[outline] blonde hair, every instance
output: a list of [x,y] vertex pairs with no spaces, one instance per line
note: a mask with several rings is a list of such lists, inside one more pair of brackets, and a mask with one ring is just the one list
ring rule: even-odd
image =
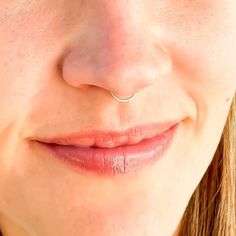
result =
[[186,208],[179,225],[178,230],[178,236],[236,236],[236,206],[235,202],[236,198],[235,192],[236,182],[236,96],[234,96],[223,132],[218,146],[212,161],[201,181],[195,190]]

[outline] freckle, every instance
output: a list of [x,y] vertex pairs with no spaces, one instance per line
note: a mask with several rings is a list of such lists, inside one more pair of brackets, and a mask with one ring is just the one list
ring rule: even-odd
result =
[[230,99],[230,98],[229,96],[226,100],[227,103]]

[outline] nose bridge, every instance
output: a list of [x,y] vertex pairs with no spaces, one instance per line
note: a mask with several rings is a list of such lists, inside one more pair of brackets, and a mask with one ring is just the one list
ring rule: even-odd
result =
[[139,5],[141,1],[125,0],[98,0],[97,2],[99,5],[94,16],[77,45],[70,50],[64,61],[63,67],[64,79],[73,86],[78,86],[82,84],[88,84],[97,86],[107,90],[112,91],[121,96],[127,96],[139,91],[144,88],[153,84],[158,79],[158,75],[163,74],[163,68],[169,67],[169,58],[155,40],[154,35],[150,30],[151,26],[146,23],[144,8]]
[[145,29],[144,20],[144,9],[140,7],[139,1],[127,0],[112,0],[114,1],[106,0],[99,0],[100,5],[95,22],[93,26],[97,30],[90,30],[91,38],[93,38],[97,41],[92,43],[97,46],[97,56],[101,55],[105,57],[114,63],[120,63],[124,60],[128,61],[134,59],[135,56],[141,56],[141,54],[145,54],[145,48],[150,47],[150,33]]
[[[98,52],[96,56],[97,58],[97,63],[101,65],[96,70],[103,73],[103,77],[116,77],[122,80],[122,78],[127,81],[122,74],[127,76],[127,71],[131,75],[130,69],[135,67],[140,68],[146,64],[151,63],[150,58],[152,58],[153,54],[154,41],[152,41],[151,33],[147,31],[142,23],[141,18],[141,13],[139,14],[140,18],[136,16],[135,11],[138,15],[138,10],[132,10],[125,8],[120,10],[120,7],[114,14],[114,9],[106,14],[104,14],[104,22],[98,27],[101,31],[99,37],[97,34],[97,48]],[[133,71],[133,73],[137,70]]]
[[136,37],[143,27],[142,28],[143,21],[144,23],[145,8],[141,7],[139,1],[127,0],[126,1],[122,0],[116,0],[112,1],[108,0],[100,0],[103,4],[100,5],[100,13],[103,18],[103,22],[105,26],[107,34],[108,33],[115,38],[112,39],[120,39],[122,42],[135,36]]

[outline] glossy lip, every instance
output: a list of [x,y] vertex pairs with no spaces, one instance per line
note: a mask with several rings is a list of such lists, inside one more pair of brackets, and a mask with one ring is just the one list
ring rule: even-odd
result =
[[111,148],[124,145],[129,145],[136,144],[140,142],[145,139],[149,139],[161,134],[166,131],[171,127],[180,122],[179,121],[172,121],[156,123],[151,123],[130,128],[122,132],[114,131],[103,131],[98,130],[86,131],[82,131],[74,133],[67,135],[60,135],[56,137],[42,138],[37,138],[37,142],[38,141],[45,143],[51,143],[63,145],[72,145],[78,147],[92,147]]
[[143,140],[137,144],[131,145],[127,145],[119,146],[112,148],[85,147],[81,147],[69,145],[60,145],[53,143],[43,143],[38,141],[34,142],[49,155],[61,161],[67,166],[77,170],[89,171],[99,175],[106,175],[110,176],[118,174],[125,174],[142,169],[155,163],[160,157],[164,155],[165,151],[169,148],[172,141],[175,133],[180,123],[177,123],[171,127],[166,131],[151,138]]

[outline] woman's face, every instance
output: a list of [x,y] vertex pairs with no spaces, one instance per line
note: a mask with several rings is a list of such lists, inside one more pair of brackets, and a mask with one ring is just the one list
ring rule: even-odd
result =
[[[236,0],[134,0],[72,0],[68,1],[58,0],[19,1],[0,1],[0,4],[0,146],[0,198],[1,228],[13,236],[69,236],[82,236],[159,235],[168,236],[173,234],[192,194],[203,176],[213,158],[225,123],[236,86]],[[47,138],[91,129],[113,131],[121,131],[137,125],[168,120],[181,120],[170,147],[162,157],[152,165],[135,172],[112,175],[99,175],[85,171],[76,171],[30,144],[31,139]],[[113,99],[110,93],[112,89],[121,97],[136,93],[135,99],[127,103],[121,103]]]

